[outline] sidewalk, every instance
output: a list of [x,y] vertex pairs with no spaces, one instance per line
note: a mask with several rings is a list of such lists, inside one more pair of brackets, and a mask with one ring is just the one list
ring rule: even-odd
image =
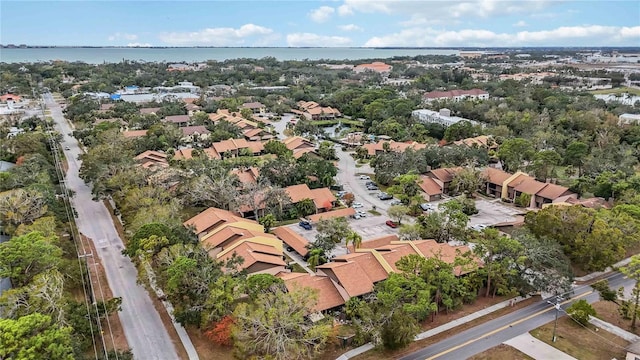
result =
[[[518,297],[504,301],[450,322],[440,326],[421,333],[415,336],[414,341],[425,339],[451,329],[458,326],[494,312],[507,307],[512,306],[520,302],[529,298],[530,297]],[[346,360],[373,349],[374,347],[370,342],[357,348],[351,350],[340,356],[335,360]]]
[[550,359],[559,360],[576,360],[575,358],[545,343],[534,337],[527,332],[504,342],[504,344],[508,345],[516,349],[537,360],[546,360]]
[[613,271],[618,268],[628,265],[631,260],[630,256],[629,258],[624,259],[616,263],[612,266],[605,269],[604,271],[591,273],[581,277],[578,277],[574,278],[575,283],[576,282],[587,282],[594,279],[607,274]]
[[640,337],[619,327],[612,324],[591,316],[589,322],[595,326],[613,334],[629,342],[633,343],[640,340]]

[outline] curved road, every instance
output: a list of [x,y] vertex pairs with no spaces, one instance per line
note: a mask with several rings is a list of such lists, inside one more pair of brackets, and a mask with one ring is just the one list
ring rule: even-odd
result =
[[[468,358],[500,344],[510,339],[539,327],[554,320],[555,314],[553,306],[543,300],[537,303],[459,333],[418,351],[400,358],[400,360],[416,360],[445,359],[456,360]],[[562,308],[566,309],[572,301],[579,298],[584,299],[591,303],[599,300],[599,294],[587,285],[574,288],[574,295],[572,299],[563,303]],[[634,286],[634,281],[626,278],[621,273],[614,273],[606,277],[612,290],[621,286],[630,287]],[[562,310],[559,315],[564,316]]]
[[[78,175],[81,162],[78,157],[82,152],[77,141],[68,135],[73,131],[65,120],[60,107],[48,92],[44,97],[47,106],[56,124],[56,128],[64,137],[62,143],[65,148],[64,152],[68,162],[68,170],[66,176],[67,187],[75,193],[71,200],[78,214],[76,222],[81,233],[92,239],[97,252],[103,266],[114,297],[122,297],[122,310],[119,315],[127,341],[136,359],[145,360],[157,359],[162,360],[179,358],[172,341],[146,290],[137,283],[137,270],[131,261],[121,253],[123,244],[113,224],[111,216],[102,202],[93,201],[91,190]],[[108,337],[108,329],[104,328],[104,334]],[[96,283],[96,292],[101,291]]]

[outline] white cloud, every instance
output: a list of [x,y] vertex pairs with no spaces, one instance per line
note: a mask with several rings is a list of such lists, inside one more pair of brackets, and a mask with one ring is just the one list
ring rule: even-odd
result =
[[309,13],[309,16],[314,22],[321,23],[328,21],[335,12],[335,10],[333,7],[325,6],[321,6],[321,7],[314,10]]
[[344,6],[350,10],[365,13],[378,13],[408,15],[411,20],[400,24],[404,26],[412,26],[428,24],[445,23],[449,24],[453,21],[465,20],[471,18],[490,18],[503,15],[524,14],[534,14],[551,6],[561,3],[561,1],[547,0],[480,0],[438,1],[386,0],[345,0]]
[[416,27],[405,29],[399,32],[369,39],[363,46],[370,47],[411,46],[423,47],[428,46],[471,46],[475,47],[488,46],[565,46],[569,44],[580,46],[627,45],[631,45],[640,41],[640,26],[632,27],[621,27],[591,25],[585,26],[562,27],[550,30],[540,31],[523,31],[515,33],[496,33],[488,30],[476,29],[467,29],[455,31],[437,30],[433,28]]
[[337,11],[340,16],[344,16],[351,15],[354,13],[352,9],[347,5],[342,5],[337,8]]
[[523,20],[521,20],[519,21],[518,22],[513,24],[514,27],[525,27],[529,25]]
[[345,31],[361,31],[363,30],[361,27],[354,24],[348,24],[346,25],[342,25],[338,26],[339,29]]
[[122,33],[118,32],[107,37],[109,41],[126,40],[133,41],[138,39],[138,36],[134,34]]
[[159,38],[165,43],[175,45],[198,45],[221,46],[233,46],[248,45],[246,41],[251,39],[257,44],[264,45],[265,39],[272,39],[276,37],[272,29],[252,24],[245,24],[238,28],[208,28],[193,32],[180,32],[160,33]]
[[293,34],[288,34],[286,38],[288,46],[293,47],[337,47],[348,46],[352,43],[351,39],[347,37],[335,36],[329,36],[321,35],[310,33],[291,33]]
[[143,43],[136,42],[132,43],[128,43],[127,46],[128,47],[151,47],[152,45],[148,43]]

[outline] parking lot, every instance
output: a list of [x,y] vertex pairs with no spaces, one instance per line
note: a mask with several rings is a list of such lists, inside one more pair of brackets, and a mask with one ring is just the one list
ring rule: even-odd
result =
[[480,224],[489,225],[493,225],[498,223],[514,221],[517,215],[525,213],[526,211],[522,209],[512,207],[502,203],[500,199],[488,200],[481,199],[476,201],[476,206],[479,211],[479,213],[470,217],[469,226]]
[[[367,212],[367,211],[371,208],[359,208],[367,213],[366,217],[357,220],[349,218],[348,221],[350,227],[362,236],[363,241],[391,234],[398,234],[398,229],[389,228],[385,223],[388,218],[382,215],[375,216]],[[296,223],[288,226],[293,230],[305,238],[311,243],[315,241],[317,233],[316,224],[313,224],[313,228],[310,230],[305,230]],[[342,255],[347,253],[344,244],[339,244],[331,254],[337,256]]]

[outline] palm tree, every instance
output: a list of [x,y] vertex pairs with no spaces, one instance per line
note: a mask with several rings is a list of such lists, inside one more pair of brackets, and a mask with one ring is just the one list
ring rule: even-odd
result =
[[315,271],[315,267],[322,264],[326,263],[326,259],[325,254],[323,250],[319,248],[314,248],[309,251],[309,256],[307,261],[308,265],[311,269]]
[[345,246],[347,246],[351,243],[354,247],[354,250],[357,250],[361,245],[362,241],[362,237],[356,232],[352,230],[346,235],[345,240]]

